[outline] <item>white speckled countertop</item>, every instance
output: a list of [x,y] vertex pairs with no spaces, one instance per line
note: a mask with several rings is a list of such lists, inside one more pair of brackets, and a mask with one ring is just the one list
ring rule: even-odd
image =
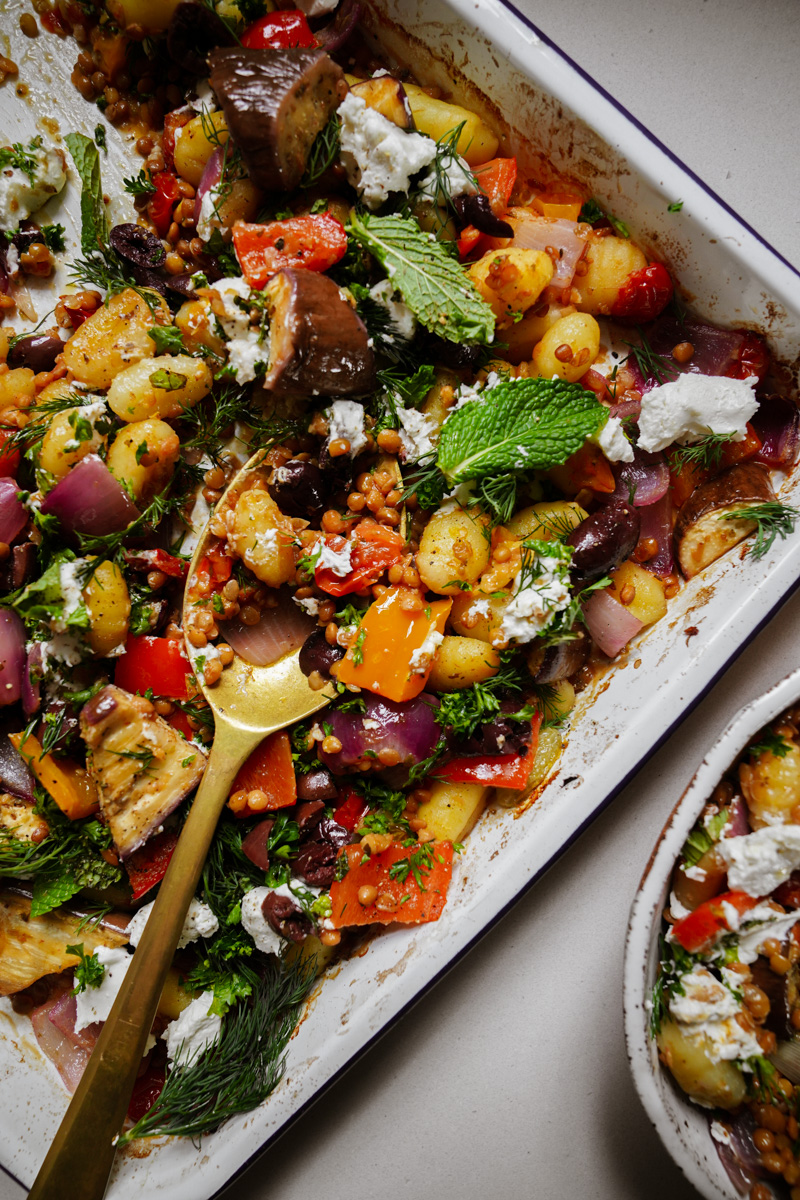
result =
[[[742,705],[800,664],[800,600],[797,594],[626,790],[509,916],[257,1163],[229,1191],[236,1200],[369,1200],[429,1196],[449,1200],[495,1195],[507,1200],[689,1200],[697,1195],[663,1150],[639,1104],[628,1073],[622,1032],[621,973],[625,928],[632,896],[664,819],[712,741]],[[786,258],[800,264],[800,167],[796,115],[800,110],[798,0],[650,0],[611,0],[590,6],[583,0],[517,0],[517,6],[703,179]],[[24,1193],[0,1171],[0,1200],[18,1200]]]

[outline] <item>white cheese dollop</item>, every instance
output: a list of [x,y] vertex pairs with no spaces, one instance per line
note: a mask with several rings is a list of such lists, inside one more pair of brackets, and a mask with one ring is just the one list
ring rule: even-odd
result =
[[327,568],[340,577],[344,577],[349,574],[352,569],[352,543],[347,540],[341,550],[336,550],[323,541],[317,544],[320,552],[315,564],[315,571]]
[[43,206],[46,202],[62,190],[66,181],[66,160],[63,151],[54,147],[29,150],[26,146],[25,151],[34,160],[33,180],[21,169],[9,166],[0,170],[0,229],[16,229],[20,223]]
[[320,600],[314,596],[300,599],[295,595],[293,598],[294,602],[306,612],[309,616],[317,616],[319,611]]
[[208,1012],[215,997],[212,991],[206,990],[189,1004],[174,1021],[170,1022],[163,1034],[170,1063],[186,1063],[196,1058],[217,1041],[221,1031],[222,1021],[221,1016]]
[[657,386],[642,396],[638,444],[642,449],[652,452],[660,451],[675,442],[686,444],[700,440],[711,433],[733,435],[733,441],[740,441],[746,436],[746,425],[759,407],[754,390],[757,379],[753,377],[743,380],[686,373],[674,381]]
[[396,290],[391,280],[387,278],[378,282],[370,290],[370,295],[387,313],[391,322],[393,334],[405,341],[410,341],[414,336],[417,325],[416,319],[412,311],[403,300],[400,292]]
[[435,448],[432,438],[436,430],[436,423],[432,418],[424,413],[414,409],[397,409],[400,426],[399,433],[404,461],[412,463],[433,452]]
[[411,176],[432,162],[436,155],[436,143],[430,138],[416,133],[404,131],[373,108],[368,107],[363,99],[349,92],[337,111],[341,121],[341,159],[349,181],[359,192],[367,207],[375,210],[394,192],[407,192]]
[[354,458],[367,444],[364,421],[365,417],[364,406],[354,400],[334,400],[325,413],[328,423],[327,445],[336,440],[347,440],[350,446],[349,455]]
[[443,193],[454,199],[461,196],[477,194],[479,190],[472,172],[467,162],[458,155],[451,154],[440,159],[437,169],[431,168],[422,179],[419,186],[420,193],[435,203],[441,203],[444,198]]
[[719,981],[703,965],[695,964],[692,972],[680,978],[684,994],[674,993],[669,1000],[669,1012],[684,1028],[686,1035],[693,1039],[706,1039],[709,1056],[714,1062],[748,1058],[763,1053],[754,1032],[742,1028],[737,1019],[742,1010],[741,1003],[730,991],[741,986],[741,978],[723,967],[721,973],[729,986]]
[[284,940],[272,927],[264,916],[262,906],[265,899],[272,892],[295,900],[287,884],[276,888],[256,887],[244,894],[241,903],[241,923],[245,930],[253,939],[257,948],[264,953],[280,954],[285,944]]
[[607,459],[612,462],[632,462],[634,458],[634,450],[623,430],[622,419],[611,416],[595,439]]
[[499,632],[502,641],[520,643],[529,642],[550,625],[556,616],[568,606],[571,597],[568,585],[568,564],[563,560],[554,556],[541,555],[536,558],[537,577],[529,579],[522,588],[518,588],[505,610]]
[[429,667],[438,648],[445,636],[433,627],[428,633],[422,645],[411,653],[409,662],[411,674],[425,674]]
[[133,957],[123,948],[110,948],[100,945],[95,952],[96,958],[104,966],[104,976],[99,986],[87,988],[76,995],[76,1013],[75,1030],[78,1032],[95,1022],[105,1021],[109,1015]]
[[259,331],[250,327],[249,311],[236,303],[237,298],[248,301],[251,289],[244,278],[228,277],[213,283],[213,290],[219,295],[224,312],[217,317],[227,342],[228,365],[232,368],[239,383],[252,382],[256,377],[256,366],[268,363],[268,344],[259,342]]
[[722,839],[717,845],[717,851],[728,865],[728,886],[730,890],[741,890],[754,897],[768,895],[791,875],[792,871],[800,867],[800,826],[794,825],[768,826],[745,835]]
[[198,237],[207,242],[211,237],[215,229],[225,228],[217,215],[217,207],[223,197],[217,187],[211,186],[204,194],[201,203],[196,229]]
[[[210,937],[219,929],[218,919],[208,905],[203,902],[193,898],[190,904],[176,948],[181,949],[202,937]],[[154,901],[144,906],[134,914],[126,929],[131,946],[137,947],[155,903]]]
[[67,620],[83,602],[83,585],[79,577],[81,570],[85,567],[87,559],[83,558],[78,558],[72,561],[59,564],[59,583],[63,604],[62,613],[60,617],[53,620],[52,627],[53,631],[63,633],[67,627]]

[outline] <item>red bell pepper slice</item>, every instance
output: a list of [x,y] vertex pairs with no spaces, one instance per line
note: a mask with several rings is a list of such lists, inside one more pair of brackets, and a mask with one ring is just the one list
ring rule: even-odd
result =
[[162,549],[151,549],[147,550],[126,550],[123,555],[126,565],[137,571],[147,572],[158,570],[169,577],[181,579],[185,578],[188,572],[189,562],[173,555]]
[[354,791],[349,791],[344,800],[333,812],[333,821],[353,833],[361,824],[365,816],[369,810],[369,806],[363,798]]
[[148,1112],[160,1095],[166,1079],[166,1053],[164,1047],[158,1046],[150,1052],[149,1059],[134,1084],[127,1112],[129,1118],[134,1124]]
[[538,746],[538,735],[543,715],[538,712],[532,719],[532,733],[530,745],[525,755],[464,756],[451,759],[441,767],[435,769],[436,776],[453,783],[477,783],[489,786],[523,790],[527,785]]
[[488,198],[493,212],[499,216],[508,208],[511,195],[517,178],[517,161],[515,157],[509,158],[495,158],[476,168],[474,174],[480,188]]
[[[330,895],[332,906],[331,919],[335,928],[378,923],[382,924],[397,923],[417,924],[437,920],[444,907],[452,870],[453,846],[448,842],[435,842],[405,847],[395,843],[382,853],[366,859],[364,848],[358,844],[342,847],[339,858],[347,858],[348,870],[344,878],[331,884]],[[376,903],[364,905],[359,899],[359,890],[365,886],[377,888]]]
[[611,310],[611,316],[640,323],[655,319],[663,310],[669,302],[673,293],[672,281],[665,267],[659,263],[651,263],[646,267],[631,273],[621,287],[616,300]]
[[[266,737],[250,755],[238,772],[232,785],[231,792],[258,789],[266,794],[269,799],[264,809],[258,808],[258,812],[275,810],[295,804],[297,799],[296,781],[289,735],[284,731],[279,731]],[[246,808],[235,813],[239,817],[249,817],[257,813]]]
[[169,172],[160,172],[151,179],[156,191],[148,203],[148,214],[153,222],[158,236],[162,238],[166,238],[172,219],[173,208],[179,197],[177,176]]
[[178,832],[170,829],[155,835],[148,840],[145,845],[123,860],[130,882],[134,900],[137,900],[158,884],[164,877],[178,840]]
[[20,452],[16,450],[9,450],[7,447],[8,440],[12,437],[15,430],[0,428],[0,477],[7,477],[14,476],[19,466],[20,460]]
[[769,369],[771,358],[770,353],[763,340],[756,333],[746,332],[735,361],[725,372],[725,376],[737,379],[745,379],[749,377],[756,376],[760,382],[764,379]]
[[286,10],[265,15],[254,22],[241,35],[241,45],[246,48],[260,49],[265,48],[274,48],[278,49],[299,47],[310,48],[318,44],[308,24],[305,14],[298,10]]
[[190,695],[187,677],[193,674],[182,640],[143,635],[139,636],[130,634],[127,639],[124,654],[116,661],[115,684],[127,692],[144,694],[150,688],[155,695],[175,700],[188,700]]
[[457,243],[459,255],[462,259],[470,254],[479,244],[484,235],[475,226],[469,225],[462,229]]
[[675,923],[672,927],[672,937],[688,951],[694,953],[702,952],[714,945],[720,935],[731,930],[723,905],[731,905],[741,917],[758,903],[758,899],[740,891],[731,891],[704,902],[688,915]]
[[[327,593],[337,597],[364,589],[377,583],[387,569],[402,558],[404,550],[403,538],[393,530],[373,522],[362,522],[354,528],[351,544],[351,572],[343,577],[336,575],[331,568],[323,568],[315,571],[315,580],[318,587]],[[346,539],[338,535],[331,535],[324,540],[332,550],[339,551],[344,547]]]
[[317,271],[326,271],[343,257],[347,248],[347,236],[341,221],[326,212],[289,218],[264,225],[237,222],[233,229],[233,238],[236,255],[248,283],[254,288],[262,288],[272,276],[284,268],[299,267]]

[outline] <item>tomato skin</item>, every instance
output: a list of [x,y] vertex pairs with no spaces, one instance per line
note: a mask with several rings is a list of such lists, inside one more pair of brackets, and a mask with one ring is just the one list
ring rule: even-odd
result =
[[347,235],[341,222],[328,212],[290,218],[261,225],[237,222],[233,230],[233,239],[237,258],[247,281],[253,288],[263,288],[271,277],[284,268],[297,267],[318,271],[327,271],[344,256],[347,248]]
[[125,653],[116,661],[115,684],[127,692],[144,694],[150,688],[155,695],[175,700],[186,700],[191,698],[187,679],[192,673],[192,668],[185,651],[183,641],[147,635],[138,636],[130,634],[126,642]]
[[532,720],[532,737],[526,755],[466,756],[451,759],[441,767],[433,769],[436,776],[453,783],[480,783],[489,786],[523,790],[527,785],[538,746],[538,734],[543,714],[537,713]]
[[359,827],[369,809],[369,805],[354,791],[349,791],[344,800],[334,811],[333,816],[334,821],[352,833]]
[[[339,577],[329,567],[316,571],[315,580],[318,587],[332,596],[342,596],[373,585],[378,582],[385,570],[402,558],[404,546],[402,537],[390,529],[371,522],[364,522],[355,527],[351,553],[352,570],[347,576]],[[336,535],[325,539],[333,550],[342,550],[346,540]]]
[[736,379],[744,379],[754,376],[761,382],[766,376],[770,367],[771,357],[770,353],[762,338],[751,332],[746,332],[736,360],[725,372],[725,376]]
[[241,42],[242,47],[255,49],[270,48],[282,49],[299,47],[308,48],[316,46],[317,42],[308,24],[305,14],[298,10],[285,10],[265,15],[254,22],[242,33]]
[[720,934],[730,929],[722,904],[731,905],[741,916],[757,904],[758,900],[741,891],[731,891],[720,895],[699,905],[695,910],[672,926],[672,936],[685,949],[693,953],[704,951],[712,946]]
[[172,220],[173,208],[179,197],[177,176],[167,171],[156,174],[151,180],[157,191],[148,203],[148,213],[155,226],[158,236],[162,238],[166,237]]
[[674,294],[672,281],[665,267],[659,263],[651,263],[646,267],[631,273],[622,285],[610,315],[616,318],[635,321],[639,323],[655,319],[664,309]]
[[20,451],[8,450],[5,445],[13,435],[13,430],[0,428],[0,477],[10,477],[15,475],[20,463]]

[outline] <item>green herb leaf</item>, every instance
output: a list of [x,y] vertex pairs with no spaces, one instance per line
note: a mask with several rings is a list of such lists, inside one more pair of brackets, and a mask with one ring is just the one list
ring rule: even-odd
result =
[[[10,597],[6,602],[17,612],[27,626],[36,629],[39,625],[49,629],[63,618],[64,600],[61,589],[60,570],[61,566],[75,561],[76,555],[69,549],[57,553],[41,576]],[[64,627],[71,631],[87,629],[90,623],[85,606],[81,603],[64,618]]]
[[58,876],[44,876],[40,874],[35,877],[33,885],[30,916],[39,917],[66,903],[81,889],[70,871],[66,871]]
[[493,312],[474,287],[465,270],[432,235],[422,231],[416,220],[396,215],[380,217],[365,214],[352,216],[349,232],[364,248],[371,252],[385,270],[421,324],[441,338],[458,343],[490,343],[494,336],[495,320]]
[[102,984],[105,974],[105,966],[99,962],[96,952],[87,955],[84,950],[83,943],[73,945],[67,945],[66,949],[68,953],[78,956],[81,960],[74,970],[74,978],[75,986],[72,994],[76,995],[90,988],[97,988]]
[[37,163],[34,153],[42,147],[42,136],[37,136],[26,146],[19,143],[0,148],[0,169],[10,168],[19,170],[27,175],[32,185],[35,183]]
[[750,549],[750,555],[755,560],[761,559],[768,553],[778,536],[784,539],[791,535],[800,514],[797,508],[777,502],[769,502],[759,505],[754,505],[725,513],[717,519],[754,521],[757,527],[754,542]]
[[147,196],[155,194],[156,188],[152,182],[146,169],[142,168],[137,176],[133,176],[128,178],[123,178],[123,184],[125,191],[134,196]]
[[751,760],[767,752],[777,758],[784,758],[789,752],[791,744],[786,738],[772,730],[768,729],[762,732],[757,741],[751,744],[747,749],[746,753]]
[[682,211],[684,202],[682,200],[678,200],[670,203],[667,208],[667,211],[671,213],[677,213]]
[[50,224],[41,227],[40,231],[45,245],[53,252],[60,252],[65,250],[65,238],[64,240],[65,229],[63,225],[59,224]]
[[157,356],[168,353],[175,354],[185,353],[185,348],[182,333],[180,329],[172,325],[155,326],[148,330],[148,335],[155,344]]
[[94,139],[98,147],[104,150],[107,155],[108,150],[106,138],[106,130],[104,126],[99,124],[95,127],[94,134]]
[[84,254],[91,254],[106,246],[108,239],[108,224],[103,196],[99,151],[94,141],[82,133],[70,133],[64,138],[82,183],[81,200],[81,247]]
[[549,468],[563,463],[601,428],[606,418],[606,410],[593,394],[576,383],[540,378],[502,381],[451,413],[442,427],[437,452],[438,466],[452,484],[508,472]]

